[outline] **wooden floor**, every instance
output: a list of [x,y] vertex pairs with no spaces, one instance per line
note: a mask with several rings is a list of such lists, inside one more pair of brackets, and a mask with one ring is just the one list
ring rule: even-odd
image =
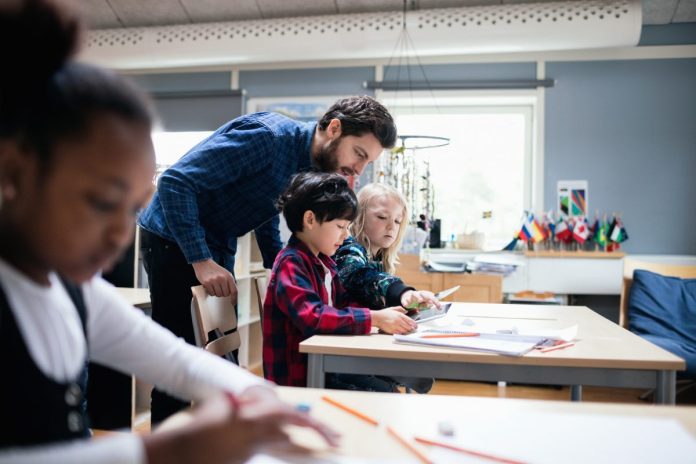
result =
[[[550,386],[538,386],[511,384],[506,384],[499,385],[491,383],[438,380],[429,394],[511,398],[567,401],[570,400],[570,387]],[[648,403],[638,398],[646,391],[642,389],[627,389],[596,387],[583,387],[583,401],[627,403]]]

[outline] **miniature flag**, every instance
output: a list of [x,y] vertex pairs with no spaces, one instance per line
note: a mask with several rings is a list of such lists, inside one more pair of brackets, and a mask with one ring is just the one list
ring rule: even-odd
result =
[[527,222],[523,223],[519,232],[518,233],[517,237],[521,240],[526,242],[529,241],[532,236],[531,232],[527,229],[527,224],[525,223]]
[[592,240],[597,238],[597,234],[599,233],[599,229],[601,226],[599,223],[599,218],[595,218],[595,221],[590,228],[590,234],[587,238],[587,240]]
[[541,226],[533,215],[530,215],[530,220],[529,224],[532,234],[533,242],[539,242],[545,239],[546,237]]
[[589,235],[589,229],[586,220],[582,219],[582,220],[578,221],[575,226],[573,230],[573,237],[578,244],[583,244],[587,239]]
[[599,225],[596,231],[595,236],[595,242],[602,248],[606,247],[607,243],[607,232],[609,227],[606,222],[602,221]]
[[615,222],[609,238],[613,242],[620,243],[628,239],[628,236],[622,223],[619,219],[615,219]]
[[567,222],[561,217],[555,227],[555,232],[556,238],[560,241],[567,242],[571,238],[572,234]]
[[518,238],[513,238],[511,242],[506,245],[502,250],[505,251],[513,251],[515,248],[517,244]]

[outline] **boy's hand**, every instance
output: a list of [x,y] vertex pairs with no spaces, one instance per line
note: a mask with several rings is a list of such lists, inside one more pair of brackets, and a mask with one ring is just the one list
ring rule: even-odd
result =
[[417,323],[412,319],[405,315],[406,311],[403,307],[391,307],[380,310],[371,310],[372,323],[382,331],[391,334],[404,334],[413,331],[417,328]]
[[439,301],[432,292],[423,290],[422,291],[408,290],[401,295],[401,303],[404,308],[416,310],[432,307],[441,308],[441,305]]

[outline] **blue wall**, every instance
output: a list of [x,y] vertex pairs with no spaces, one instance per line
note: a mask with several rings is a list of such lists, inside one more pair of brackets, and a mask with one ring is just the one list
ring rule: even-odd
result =
[[373,95],[373,91],[362,88],[363,81],[374,80],[375,67],[357,67],[353,68],[324,68],[250,71],[241,71],[239,77],[240,88],[246,90],[248,98],[261,97],[323,96]]
[[556,203],[556,181],[577,179],[588,180],[589,209],[621,213],[630,236],[624,247],[627,252],[639,253],[696,254],[696,103],[696,59],[678,60],[606,61],[595,62],[547,63],[547,76],[556,79],[556,86],[546,92],[545,199],[546,208]]

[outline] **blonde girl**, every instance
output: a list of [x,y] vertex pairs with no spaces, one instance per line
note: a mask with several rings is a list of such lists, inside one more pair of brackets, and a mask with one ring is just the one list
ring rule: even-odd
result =
[[440,306],[438,301],[430,291],[419,291],[407,286],[394,274],[398,260],[397,256],[408,222],[408,209],[404,198],[396,189],[383,184],[373,183],[365,186],[358,193],[358,214],[351,227],[352,236],[347,239],[339,249],[334,257],[339,270],[339,278],[353,299],[357,302],[373,309],[378,309],[399,305],[407,307],[417,304]]

